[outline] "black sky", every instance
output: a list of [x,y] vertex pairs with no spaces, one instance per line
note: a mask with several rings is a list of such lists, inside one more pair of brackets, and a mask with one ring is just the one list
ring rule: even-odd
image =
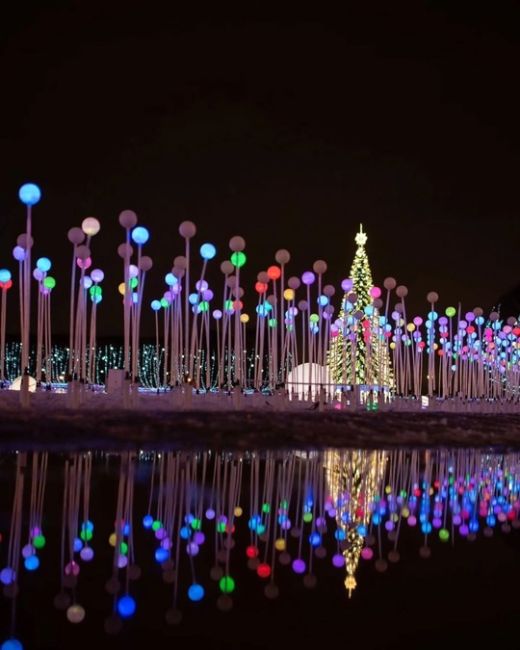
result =
[[[279,14],[276,18],[215,15],[181,16],[176,4],[78,1],[25,3],[2,23],[0,130],[0,266],[14,267],[10,252],[24,224],[24,210],[17,200],[17,187],[27,179],[40,183],[45,196],[35,211],[35,253],[53,258],[58,285],[55,292],[56,331],[66,331],[70,246],[66,239],[66,230],[91,214],[101,219],[102,231],[93,244],[94,262],[108,273],[99,328],[100,334],[120,334],[118,285],[122,273],[115,251],[123,236],[116,217],[122,209],[133,208],[153,235],[147,250],[155,263],[146,297],[147,303],[163,289],[162,278],[183,246],[176,230],[182,219],[192,219],[200,229],[196,242],[215,241],[221,261],[231,235],[240,234],[247,240],[249,287],[280,247],[288,247],[294,258],[288,271],[299,275],[319,257],[329,262],[329,281],[336,284],[348,274],[354,250],[353,237],[361,220],[369,234],[368,249],[376,284],[389,274],[408,286],[413,308],[422,308],[427,290],[438,289],[444,307],[461,299],[464,307],[487,306],[519,282],[518,172],[520,159],[518,72],[520,60],[519,5],[511,2],[489,3],[482,9],[465,3],[396,2],[382,9],[371,3],[354,3],[341,14],[321,15],[317,4],[313,16]],[[149,334],[152,321],[147,314],[144,330]]]

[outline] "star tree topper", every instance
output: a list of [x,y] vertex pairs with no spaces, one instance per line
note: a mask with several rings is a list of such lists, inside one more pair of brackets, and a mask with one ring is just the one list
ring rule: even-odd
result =
[[365,245],[367,241],[367,237],[366,233],[363,232],[363,228],[361,223],[360,225],[360,229],[358,233],[357,233],[355,237],[355,241],[358,246],[363,246]]

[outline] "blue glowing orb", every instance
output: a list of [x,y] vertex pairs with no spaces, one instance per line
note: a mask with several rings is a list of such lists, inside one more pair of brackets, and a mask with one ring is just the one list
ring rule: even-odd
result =
[[133,230],[131,234],[132,239],[136,244],[141,245],[145,244],[149,239],[149,232],[147,228],[140,226],[136,226]]
[[27,571],[34,571],[38,569],[40,564],[39,558],[35,555],[34,555],[27,557],[24,561],[24,565]]
[[11,278],[11,274],[9,270],[7,269],[0,269],[0,283],[7,283]]
[[150,515],[145,515],[142,522],[144,528],[149,529],[152,527],[153,521],[153,517]]
[[0,582],[4,585],[9,585],[14,581],[15,575],[15,574],[14,570],[10,567],[6,567],[0,571]]
[[153,300],[151,303],[151,307],[153,311],[159,311],[161,308],[161,302],[158,300]]
[[135,613],[136,609],[136,602],[134,598],[129,595],[125,595],[120,598],[117,602],[117,608],[119,615],[123,618],[128,618],[132,617]]
[[20,187],[19,192],[19,197],[20,201],[26,205],[31,206],[36,204],[40,201],[41,197],[41,192],[40,188],[36,185],[32,183],[26,183]]
[[156,549],[155,554],[155,558],[157,562],[161,564],[165,562],[169,559],[170,556],[169,551],[161,547],[160,547]]
[[189,587],[188,592],[188,597],[191,601],[196,602],[202,600],[205,594],[204,588],[199,584],[194,583]]
[[16,639],[12,638],[3,642],[1,646],[0,645],[0,650],[23,650],[23,646],[21,642]]
[[51,268],[52,265],[50,259],[49,259],[45,257],[42,257],[37,260],[36,265],[36,266],[40,271],[44,272],[48,272]]
[[216,249],[214,245],[210,243],[204,243],[200,248],[200,253],[201,257],[205,260],[209,260],[214,258],[216,254]]

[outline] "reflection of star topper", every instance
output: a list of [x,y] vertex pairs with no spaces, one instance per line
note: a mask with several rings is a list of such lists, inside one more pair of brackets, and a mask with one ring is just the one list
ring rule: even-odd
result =
[[367,237],[366,233],[363,232],[362,224],[360,224],[360,229],[358,233],[357,233],[355,237],[355,241],[358,246],[363,246],[365,245],[367,241]]

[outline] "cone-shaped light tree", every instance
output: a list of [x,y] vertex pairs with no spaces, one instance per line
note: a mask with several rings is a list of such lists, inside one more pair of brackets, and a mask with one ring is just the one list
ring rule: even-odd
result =
[[360,224],[360,229],[355,238],[357,247],[350,273],[350,281],[343,282],[345,292],[336,326],[331,341],[328,361],[332,381],[338,384],[376,385],[389,388],[393,387],[393,377],[387,343],[385,339],[384,319],[379,315],[378,309],[374,307],[373,284],[372,275],[366,249],[367,236]]

